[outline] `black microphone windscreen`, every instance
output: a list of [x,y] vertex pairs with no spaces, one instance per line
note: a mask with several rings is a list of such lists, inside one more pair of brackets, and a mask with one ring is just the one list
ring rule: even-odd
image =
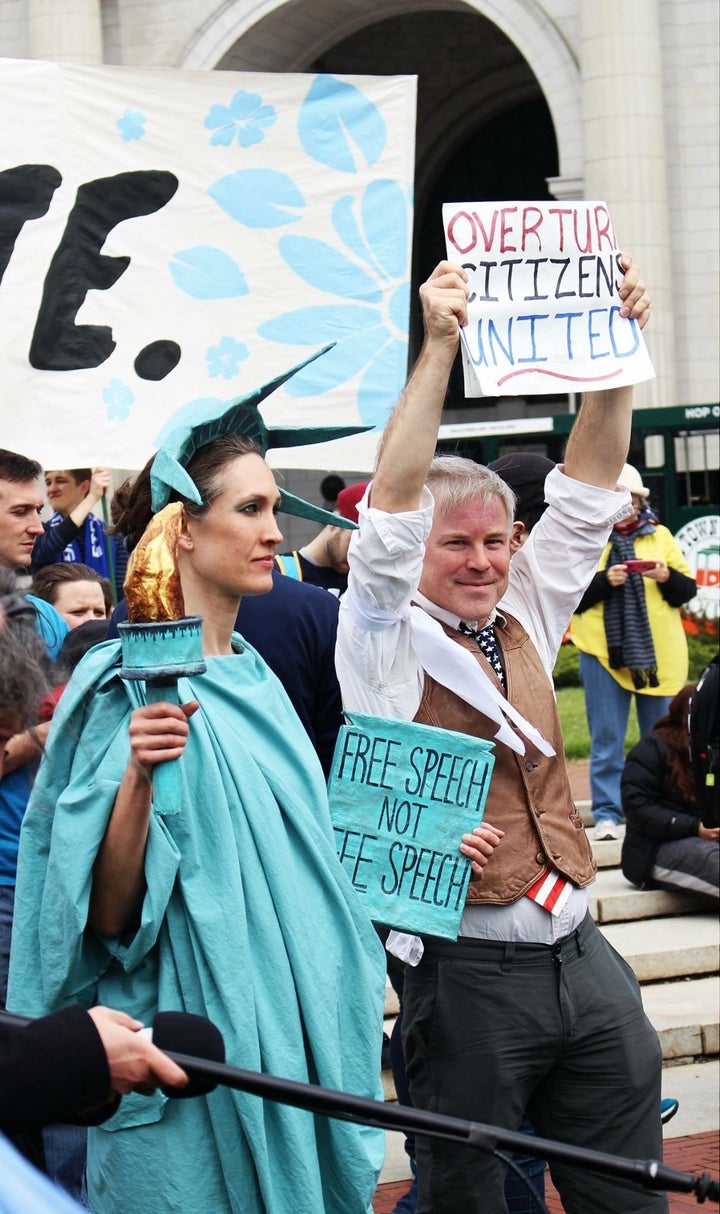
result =
[[[153,1019],[152,1034],[153,1043],[163,1051],[187,1055],[197,1058],[221,1063],[225,1063],[225,1049],[222,1034],[215,1024],[207,1018],[195,1014],[179,1012],[158,1012]],[[173,1098],[185,1098],[207,1094],[213,1090],[218,1084],[194,1077],[190,1074],[188,1084],[182,1088],[163,1088],[166,1095]]]

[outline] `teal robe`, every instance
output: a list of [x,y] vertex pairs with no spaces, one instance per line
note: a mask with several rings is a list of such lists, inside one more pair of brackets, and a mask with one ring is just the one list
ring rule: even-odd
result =
[[[199,700],[180,765],[183,791],[181,812],[163,817],[152,811],[145,863],[147,886],[139,929],[118,940],[99,936],[86,926],[94,862],[129,755],[128,721],[145,685],[125,683],[118,678],[120,642],[106,642],[82,660],[59,704],[22,829],[8,1006],[35,1017],[71,1002],[116,1006],[150,1025],[157,1010],[181,1010],[209,1017],[223,1033],[229,1064],[371,1097],[378,1095],[385,966],[382,948],[336,856],[323,776],[318,760],[279,682],[256,652],[236,634],[232,656],[208,658],[205,675],[179,681],[179,701]],[[209,1096],[183,1100],[128,1095],[111,1121],[90,1130],[88,1168],[90,1201],[94,1214],[226,1214],[368,1214],[383,1154],[384,1134],[220,1087]]]

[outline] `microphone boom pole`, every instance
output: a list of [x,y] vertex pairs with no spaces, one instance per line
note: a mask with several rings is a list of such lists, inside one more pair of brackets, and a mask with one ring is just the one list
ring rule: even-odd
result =
[[648,1189],[695,1193],[698,1202],[720,1199],[720,1185],[706,1173],[699,1176],[674,1170],[655,1160],[635,1160],[483,1124],[406,1106],[394,1105],[318,1086],[242,1069],[168,1050],[167,1055],[193,1078],[228,1087],[336,1119],[356,1122],[382,1129],[407,1131],[461,1143],[473,1148],[493,1152],[499,1147],[565,1162],[638,1183]]
[[[152,1034],[156,1045],[194,1080],[202,1082],[204,1092],[210,1091],[218,1084],[335,1119],[355,1122],[381,1129],[411,1132],[452,1141],[492,1153],[500,1148],[557,1160],[637,1183],[648,1189],[692,1193],[700,1204],[707,1200],[720,1202],[720,1183],[705,1172],[699,1176],[674,1170],[655,1160],[635,1160],[445,1115],[401,1105],[395,1105],[315,1085],[234,1067],[222,1062],[178,1052],[163,1045],[162,1036],[177,1031],[167,1018],[189,1021],[201,1020],[219,1034],[212,1022],[188,1014],[160,1013],[154,1023],[160,1030]],[[0,1010],[0,1021],[21,1028],[31,1023],[30,1018]],[[165,1089],[169,1097],[182,1096],[184,1089]],[[217,1043],[206,1040],[206,1047],[217,1049]]]

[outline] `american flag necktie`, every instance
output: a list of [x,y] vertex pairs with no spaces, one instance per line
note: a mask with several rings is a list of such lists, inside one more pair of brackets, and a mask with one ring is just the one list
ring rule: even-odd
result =
[[[573,888],[572,883],[561,875],[549,865],[546,865],[537,879],[527,891],[525,895],[552,914],[558,916],[565,907]],[[505,686],[505,675],[499,649],[492,622],[480,629],[474,629],[461,620],[457,628],[461,634],[474,640],[497,676],[503,687]]]
[[457,630],[463,635],[473,639],[490,664],[504,688],[505,682],[504,670],[494,629],[494,625],[490,623],[480,629],[473,628],[461,620]]

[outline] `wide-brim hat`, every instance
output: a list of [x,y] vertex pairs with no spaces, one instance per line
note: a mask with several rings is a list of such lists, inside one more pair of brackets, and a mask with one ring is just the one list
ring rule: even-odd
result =
[[640,497],[648,497],[650,494],[650,489],[643,485],[641,476],[635,467],[629,464],[625,464],[622,469],[617,479],[617,485]]

